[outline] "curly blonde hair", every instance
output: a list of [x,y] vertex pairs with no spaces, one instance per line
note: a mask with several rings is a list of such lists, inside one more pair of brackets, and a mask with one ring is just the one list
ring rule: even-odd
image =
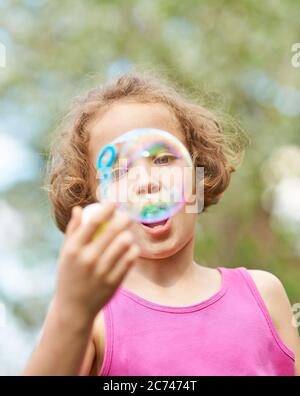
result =
[[77,205],[83,206],[96,201],[89,182],[92,173],[96,169],[91,169],[88,150],[89,136],[88,124],[110,105],[118,101],[130,101],[138,103],[159,103],[167,106],[172,111],[179,122],[186,140],[187,147],[191,155],[195,166],[204,167],[204,211],[209,206],[218,202],[221,195],[229,185],[231,173],[235,171],[242,156],[245,141],[239,127],[231,128],[231,133],[225,133],[225,118],[219,116],[185,95],[180,94],[174,83],[167,82],[148,73],[134,72],[129,72],[88,92],[82,96],[76,97],[51,148],[47,169],[47,179],[45,187],[48,193],[58,228],[64,233],[71,216],[72,208]]

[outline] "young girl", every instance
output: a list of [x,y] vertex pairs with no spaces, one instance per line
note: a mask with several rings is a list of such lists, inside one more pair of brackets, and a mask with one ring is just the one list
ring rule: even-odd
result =
[[[49,193],[58,227],[66,234],[59,258],[57,286],[38,344],[23,373],[27,375],[226,375],[293,375],[300,370],[300,345],[297,330],[292,325],[291,307],[281,282],[272,274],[259,270],[208,268],[193,261],[193,251],[197,217],[196,213],[186,213],[184,207],[156,232],[150,227],[134,222],[113,203],[105,203],[88,223],[82,223],[82,207],[97,201],[96,191],[98,186],[95,166],[98,154],[103,147],[121,134],[136,128],[158,128],[169,132],[181,140],[189,150],[195,166],[203,166],[205,170],[204,197],[204,209],[217,202],[229,183],[231,172],[235,170],[231,160],[237,153],[237,145],[229,141],[215,115],[197,104],[183,98],[172,88],[151,77],[136,73],[129,73],[106,85],[95,89],[76,102],[63,131],[53,149],[50,173]],[[102,233],[93,238],[98,227],[108,221]],[[150,190],[151,179],[142,187]]]

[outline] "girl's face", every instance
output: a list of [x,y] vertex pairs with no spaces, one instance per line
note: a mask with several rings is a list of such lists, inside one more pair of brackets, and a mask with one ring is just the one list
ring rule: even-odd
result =
[[[161,104],[123,103],[120,102],[112,105],[100,116],[91,122],[89,127],[90,133],[89,152],[91,166],[95,166],[99,153],[103,147],[121,135],[131,130],[138,128],[157,128],[167,131],[175,136],[183,143],[185,143],[183,134],[181,131],[180,126],[174,114],[165,106]],[[141,248],[141,257],[152,259],[161,259],[174,255],[183,248],[186,244],[192,240],[195,230],[197,215],[196,213],[186,213],[184,205],[180,211],[169,219],[165,225],[156,228],[150,227],[134,222],[131,227],[135,240]],[[94,179],[90,181],[92,186],[95,198],[98,185],[98,181]]]

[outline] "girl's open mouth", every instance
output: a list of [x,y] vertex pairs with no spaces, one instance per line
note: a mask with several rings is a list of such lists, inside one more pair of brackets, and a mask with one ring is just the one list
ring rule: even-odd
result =
[[169,218],[155,223],[151,223],[145,224],[147,223],[142,223],[142,226],[144,230],[148,233],[153,236],[161,236],[169,232],[171,225],[171,218]]

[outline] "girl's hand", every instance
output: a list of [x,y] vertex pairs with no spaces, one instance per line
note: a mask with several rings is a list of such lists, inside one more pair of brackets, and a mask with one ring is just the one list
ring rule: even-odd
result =
[[[131,220],[125,213],[116,211],[113,203],[104,203],[86,225],[82,223],[82,208],[77,206],[72,211],[71,219],[67,227],[65,238],[59,258],[57,289],[55,295],[55,305],[60,314],[60,317],[67,321],[80,321],[84,326],[84,323],[91,323],[98,312],[109,300],[125,276],[139,254],[140,249],[133,241],[132,233],[128,230]],[[97,238],[93,237],[98,227],[106,221],[110,222]]]

